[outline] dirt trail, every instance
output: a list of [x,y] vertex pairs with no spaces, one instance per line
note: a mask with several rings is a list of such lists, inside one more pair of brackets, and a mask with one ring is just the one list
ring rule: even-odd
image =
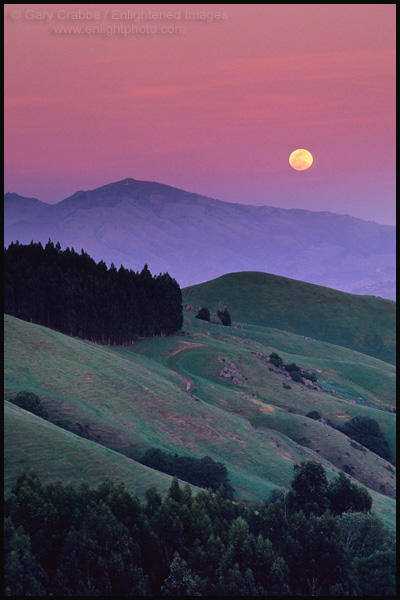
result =
[[[195,347],[204,346],[200,343],[194,343],[186,342],[180,346],[176,349],[172,351],[168,354],[168,358],[176,355],[180,353],[191,349]],[[186,392],[189,392],[193,385],[192,381],[180,373],[172,369],[170,369],[173,373],[177,375],[181,380],[185,382],[186,388]]]
[[204,345],[201,343],[199,343],[185,342],[177,348],[168,352],[168,357],[176,356],[178,354],[184,351],[189,350],[195,347],[199,347]]
[[193,382],[178,372],[173,370],[170,371],[177,375],[180,379],[184,381],[186,385],[186,392],[189,392],[193,384],[191,383]]

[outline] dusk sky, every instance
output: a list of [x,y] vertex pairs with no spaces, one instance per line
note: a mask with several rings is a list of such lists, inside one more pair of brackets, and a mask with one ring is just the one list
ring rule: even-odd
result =
[[[126,178],[155,181],[229,202],[335,212],[393,225],[395,217],[395,4],[286,4],[280,5],[176,4],[5,4],[5,190],[54,204],[78,190],[88,190]],[[289,166],[288,157],[297,147],[310,150],[315,161],[307,171],[297,171]]]

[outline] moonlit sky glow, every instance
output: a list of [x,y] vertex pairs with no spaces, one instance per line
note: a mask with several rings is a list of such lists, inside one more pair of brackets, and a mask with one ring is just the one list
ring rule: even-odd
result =
[[[385,224],[395,224],[395,4],[219,4],[163,5],[5,4],[5,190],[54,204],[78,190],[92,189],[128,177],[159,182],[229,202],[338,212]],[[296,148],[308,148],[314,156],[313,168],[297,173],[288,163],[288,155]],[[72,12],[80,10],[101,16],[76,20]],[[80,33],[71,28],[93,28]],[[128,33],[128,27],[136,27],[137,33]]]

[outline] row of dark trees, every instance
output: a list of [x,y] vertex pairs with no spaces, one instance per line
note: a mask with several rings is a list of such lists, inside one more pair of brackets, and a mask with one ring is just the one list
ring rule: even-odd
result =
[[[229,596],[395,596],[395,552],[394,539],[377,516],[366,511],[348,512],[345,504],[334,513],[325,510],[326,479],[321,465],[303,463],[297,468],[290,492],[281,500],[265,502],[256,507],[233,502],[227,498],[222,488],[215,494],[205,490],[193,495],[189,486],[182,487],[174,478],[167,496],[163,499],[154,488],[147,490],[145,503],[130,495],[123,483],[115,485],[108,479],[93,490],[85,483],[78,488],[53,482],[43,486],[35,473],[22,474],[5,502],[4,592],[6,596]],[[315,495],[314,512],[301,505]],[[336,484],[337,493],[345,485],[342,478]]]
[[215,492],[223,485],[228,497],[232,498],[234,491],[229,479],[228,471],[223,463],[215,461],[211,458],[207,456],[200,459],[195,457],[181,456],[175,453],[169,453],[157,448],[151,448],[144,453],[140,460],[141,463],[152,468],[170,475],[175,476],[182,480],[203,488],[210,489]]
[[176,281],[167,273],[153,277],[146,264],[140,273],[121,267],[117,270],[113,264],[109,269],[103,261],[96,263],[83,249],[80,254],[68,248],[62,252],[59,242],[55,245],[49,240],[45,247],[38,243],[27,245],[12,243],[4,252],[4,269],[5,275],[4,306],[5,312],[19,318],[55,329],[63,333],[100,343],[125,345],[134,343],[137,338],[158,335],[168,335],[180,329],[183,323],[181,290]]

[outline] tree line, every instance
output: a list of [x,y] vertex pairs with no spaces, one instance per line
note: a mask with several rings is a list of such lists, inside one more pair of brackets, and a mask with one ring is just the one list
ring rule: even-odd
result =
[[229,479],[228,471],[223,463],[215,461],[211,458],[207,456],[200,459],[195,457],[183,456],[176,454],[163,451],[158,448],[150,448],[144,453],[139,462],[145,465],[162,472],[177,477],[182,480],[203,488],[210,489],[215,492],[223,485],[228,497],[232,498],[234,491]]
[[167,495],[163,498],[153,487],[147,490],[144,502],[129,493],[124,484],[106,480],[96,488],[51,482],[43,486],[35,471],[22,474],[5,500],[4,595],[9,596],[210,596],[395,596],[395,540],[380,518],[369,511],[367,493],[362,494],[367,502],[363,507],[357,487],[343,474],[329,486],[321,464],[310,461],[297,465],[290,491],[273,490],[269,499],[256,505],[231,502],[222,488],[216,492],[202,490],[195,495],[187,483],[183,488],[174,477]]
[[167,272],[153,277],[146,264],[140,273],[121,267],[117,270],[112,263],[109,269],[103,260],[97,264],[83,249],[80,254],[68,248],[62,252],[59,242],[55,245],[49,240],[44,249],[40,242],[23,245],[17,242],[4,249],[4,309],[6,313],[24,320],[46,326],[66,334],[99,343],[125,345],[134,343],[137,338],[158,335],[168,335],[180,329],[183,323],[181,290],[177,282]]

